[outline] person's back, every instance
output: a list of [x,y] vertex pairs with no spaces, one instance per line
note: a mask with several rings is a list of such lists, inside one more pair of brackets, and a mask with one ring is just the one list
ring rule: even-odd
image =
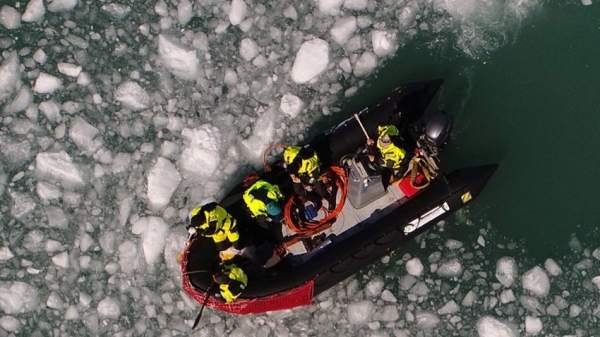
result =
[[250,216],[257,222],[255,223],[269,232],[272,240],[280,243],[283,239],[281,231],[282,209],[282,204],[284,197],[278,186],[261,179],[256,181],[243,192],[243,199]]
[[220,295],[226,303],[234,302],[243,292],[247,286],[248,282],[248,278],[243,269],[232,263],[223,263],[218,271],[213,276],[213,280],[218,286]]
[[[377,151],[370,150],[370,161],[377,161],[380,166],[391,171],[392,175],[397,177],[403,174],[402,170],[406,153],[404,149],[397,145],[398,141],[399,131],[397,127],[393,125],[384,125],[378,127],[378,138],[375,145],[372,141],[368,143],[371,148],[376,145]],[[374,152],[378,154],[375,156]]]
[[188,234],[193,235],[198,234],[212,239],[220,252],[231,248],[240,249],[240,237],[237,225],[237,221],[221,206],[215,202],[210,202],[194,208],[190,213],[190,221],[188,227]]

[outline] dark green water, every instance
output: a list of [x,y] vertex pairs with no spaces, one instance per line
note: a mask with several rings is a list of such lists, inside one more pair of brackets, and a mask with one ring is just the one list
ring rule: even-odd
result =
[[378,74],[365,96],[350,103],[357,105],[398,84],[398,79],[445,78],[445,84],[434,106],[444,109],[455,117],[454,136],[445,155],[450,167],[492,162],[499,163],[500,167],[481,197],[471,208],[472,215],[483,222],[489,221],[495,230],[516,241],[524,240],[529,253],[538,259],[560,255],[567,249],[570,235],[574,234],[585,243],[597,240],[600,209],[597,205],[600,165],[600,7],[596,5],[584,7],[578,4],[555,4],[547,3],[524,21],[519,30],[511,32],[513,40],[483,59],[475,60],[452,48],[433,51],[416,40],[411,43]]

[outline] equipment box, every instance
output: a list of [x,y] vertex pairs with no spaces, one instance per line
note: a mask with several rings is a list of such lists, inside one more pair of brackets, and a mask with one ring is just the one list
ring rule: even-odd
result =
[[348,187],[348,198],[354,208],[359,209],[384,195],[386,192],[383,185],[381,175],[368,170],[363,163],[353,158],[350,163],[350,169]]

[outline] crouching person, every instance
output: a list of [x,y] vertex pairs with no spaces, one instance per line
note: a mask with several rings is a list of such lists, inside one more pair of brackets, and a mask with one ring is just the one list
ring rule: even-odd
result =
[[219,270],[213,275],[213,280],[218,287],[220,296],[226,303],[232,303],[241,295],[247,286],[248,282],[248,278],[244,270],[232,263],[222,263]]

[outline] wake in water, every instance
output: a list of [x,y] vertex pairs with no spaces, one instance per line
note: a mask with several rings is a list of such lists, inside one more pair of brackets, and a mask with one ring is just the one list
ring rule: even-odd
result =
[[[181,223],[191,205],[208,196],[220,196],[247,165],[256,165],[266,144],[284,139],[302,140],[304,130],[322,115],[330,114],[341,97],[353,95],[387,58],[401,54],[403,45],[420,34],[432,34],[438,39],[456,39],[456,46],[476,59],[505,43],[504,37],[536,6],[536,1],[400,1],[334,0],[300,3],[282,1],[270,6],[246,0],[227,2],[215,0],[194,1],[110,2],[70,0],[29,0],[0,6],[0,107],[2,122],[0,129],[0,222],[2,226],[0,302],[2,335],[187,335],[196,306],[181,292],[175,255],[186,239]],[[440,317],[435,306],[416,306],[431,281],[416,282],[416,301],[405,302],[405,294],[393,286],[386,293],[386,314],[364,318],[361,312],[380,295],[363,295],[359,281],[350,288],[358,296],[338,303],[340,286],[312,308],[251,318],[235,318],[208,314],[209,326],[196,334],[201,335],[236,333],[268,335],[335,333],[331,321],[340,321],[338,328],[348,332],[384,334],[431,325],[438,329],[447,322],[431,324]],[[467,260],[458,260],[462,272],[449,278],[465,277]],[[382,283],[377,281],[367,288],[373,294]]]

